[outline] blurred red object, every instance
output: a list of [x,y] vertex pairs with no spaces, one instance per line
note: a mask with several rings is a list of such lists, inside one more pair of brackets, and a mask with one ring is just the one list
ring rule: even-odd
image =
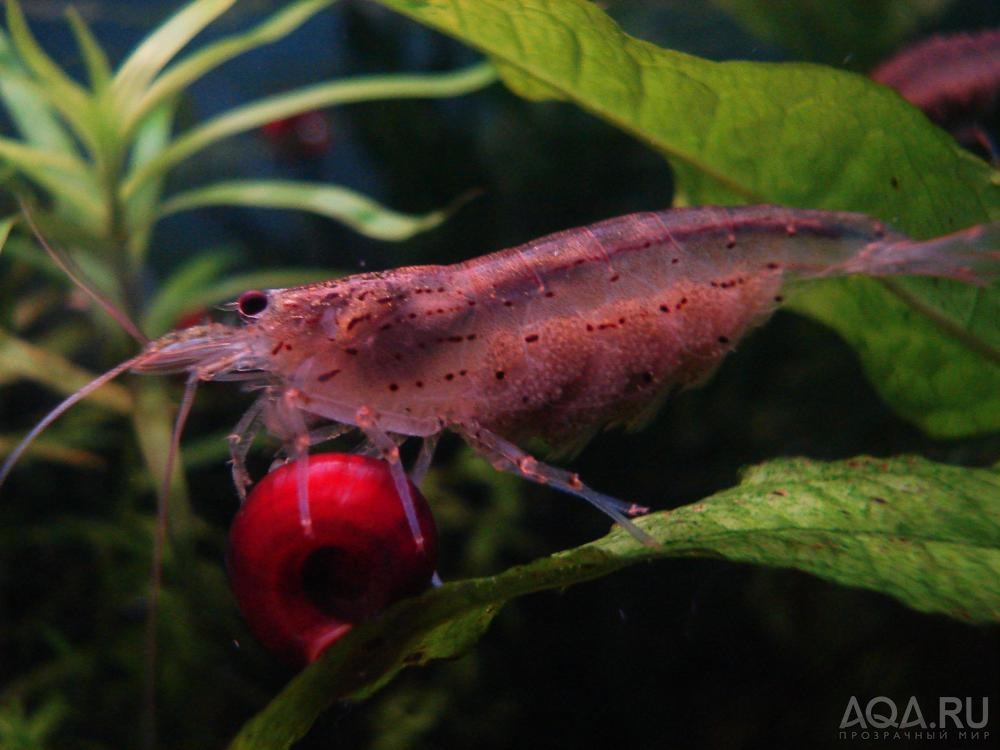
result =
[[327,118],[322,112],[311,111],[267,123],[261,129],[264,136],[281,157],[296,160],[303,160],[321,156],[330,150],[332,142],[331,129]]
[[871,72],[871,78],[895,89],[906,99],[924,111],[932,120],[949,129],[981,121],[991,116],[1000,104],[1000,29],[991,29],[979,32],[937,36],[915,43],[881,64]]

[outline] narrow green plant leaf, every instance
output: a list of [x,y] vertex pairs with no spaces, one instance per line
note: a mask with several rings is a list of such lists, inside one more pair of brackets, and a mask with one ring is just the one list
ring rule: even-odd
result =
[[[65,231],[66,227],[57,216],[34,214],[43,234],[58,254],[68,256],[70,262],[93,289],[117,307],[123,308],[122,295],[114,260],[99,255],[89,246],[74,242]],[[52,260],[39,246],[35,238],[15,235],[9,239],[7,251],[14,258],[43,274],[55,288],[73,289],[76,285]],[[120,325],[102,311],[94,317],[96,323],[108,330],[108,326],[120,333]],[[66,246],[60,241],[61,236],[69,239]],[[95,313],[100,309],[96,306],[90,309]]]
[[[1000,178],[988,165],[968,154],[895,93],[858,75],[815,65],[709,61],[661,48],[626,35],[596,4],[582,0],[376,0],[386,6],[475,46],[495,59],[505,81],[519,94],[568,100],[636,137],[670,159],[683,201],[694,204],[759,202],[866,212],[917,238],[940,235],[974,224],[1000,219]],[[801,309],[840,330],[856,348],[880,392],[893,407],[933,435],[953,437],[1000,429],[1000,369],[992,358],[999,284],[982,291],[953,283],[906,279],[895,282],[893,292],[875,284],[843,286],[868,315],[851,317],[850,329],[832,304],[803,305]],[[966,384],[948,376],[916,394],[909,387],[928,374],[945,348],[956,357],[955,372],[976,372],[973,399]],[[888,340],[879,330],[878,311],[903,303],[908,309],[906,343]]]
[[83,163],[71,153],[56,150],[49,148],[43,148],[9,138],[0,137],[0,157],[26,173],[29,168],[34,167],[36,171],[44,169],[58,170],[64,176],[68,176],[78,180],[83,180],[86,176],[86,170]]
[[[79,367],[56,353],[30,344],[0,328],[0,376],[24,378],[46,386],[62,395],[69,395],[93,380],[97,376]],[[128,388],[116,383],[109,383],[93,393],[89,401],[119,413],[129,413],[133,404]]]
[[270,270],[239,274],[228,274],[219,278],[226,269],[231,267],[235,259],[234,254],[223,251],[214,250],[205,252],[180,267],[167,281],[157,293],[143,315],[143,330],[153,336],[159,335],[176,326],[184,317],[201,313],[209,318],[212,306],[230,302],[243,292],[252,289],[268,289],[289,287],[331,279],[343,274],[331,270],[305,269]]
[[111,70],[107,57],[80,14],[75,8],[71,7],[67,9],[67,16],[87,69],[92,90],[97,94],[104,90],[109,85],[111,78]]
[[734,561],[800,569],[835,583],[883,592],[916,609],[979,623],[1000,621],[1000,472],[941,465],[915,457],[884,460],[865,457],[827,464],[798,459],[771,461],[748,470],[740,485],[698,503],[643,518],[637,522],[659,542],[659,547],[644,546],[618,528],[598,541],[484,578],[454,582],[394,606],[375,621],[355,628],[287,686],[259,715],[245,725],[230,747],[234,750],[286,749],[307,731],[318,715],[333,701],[367,697],[405,667],[460,655],[477,640],[506,601],[529,593],[551,590],[598,578],[635,563],[670,557],[720,557]]
[[190,294],[186,299],[184,307],[180,310],[181,314],[204,310],[212,306],[233,301],[243,292],[247,290],[285,288],[322,281],[346,275],[342,272],[326,269],[293,268],[280,270],[272,269],[241,274],[228,275]]
[[66,721],[71,712],[62,697],[49,698],[41,706],[28,711],[19,697],[15,695],[0,704],[0,745],[15,750],[19,748],[41,748],[53,743],[53,736]]
[[[154,480],[154,487],[158,492],[166,472],[177,403],[169,396],[166,382],[157,378],[144,378],[136,389],[135,408],[133,412],[133,425],[141,452],[149,474]],[[192,514],[182,458],[179,452],[174,458],[166,502],[166,510],[171,536],[178,541],[189,540],[192,526]]]
[[[141,265],[147,252],[150,234],[156,219],[164,181],[161,175],[148,181],[138,190],[131,195],[125,206],[126,220],[129,230],[129,251],[137,268]],[[175,100],[167,100],[146,115],[134,132],[129,168],[136,169],[156,158],[169,143],[175,111]]]
[[226,251],[208,250],[189,260],[174,271],[157,292],[143,314],[142,329],[151,336],[159,336],[177,325],[179,318],[186,312],[198,309],[191,306],[191,299],[235,262],[234,254]]
[[122,186],[121,193],[124,201],[148,180],[164,173],[180,162],[221,139],[259,127],[269,122],[312,110],[343,104],[384,99],[450,97],[475,91],[497,80],[495,72],[490,65],[480,64],[466,69],[443,74],[374,76],[323,83],[272,96],[233,109],[187,132],[178,138],[155,159],[130,173]]
[[193,0],[169,19],[158,25],[133,51],[121,65],[114,77],[112,85],[119,111],[126,112],[134,107],[155,77],[186,44],[209,24],[233,5],[236,0]]
[[91,100],[84,89],[52,61],[32,35],[17,0],[7,0],[7,21],[11,39],[22,61],[39,79],[39,85],[36,89],[44,94],[49,102],[61,115],[93,153],[98,153],[100,139],[96,126]]
[[167,99],[176,95],[207,73],[240,54],[279,40],[291,33],[319,11],[333,4],[337,0],[299,0],[285,7],[250,31],[218,41],[190,55],[163,72],[124,115],[123,131],[127,136],[135,125],[152,109]]
[[[55,463],[64,464],[80,468],[99,468],[105,465],[103,458],[99,455],[90,451],[54,442],[50,439],[40,438],[31,445],[25,453],[26,457],[38,458]],[[10,453],[18,444],[23,436],[19,435],[6,435],[0,434],[0,456],[4,456]]]
[[14,226],[20,218],[20,214],[15,214],[0,220],[0,253],[1,253]]
[[163,215],[213,205],[225,205],[306,211],[318,214],[343,223],[365,236],[387,240],[402,240],[440,225],[455,209],[444,209],[418,215],[400,213],[384,207],[366,196],[341,186],[281,180],[243,180],[222,182],[191,190],[172,197],[163,204],[161,211]]
[[99,226],[104,217],[104,207],[99,198],[99,193],[90,173],[73,154],[34,146],[20,141],[0,137],[0,162],[5,162],[46,190],[59,204],[60,211],[65,214],[69,212],[87,228]]
[[[30,79],[8,42],[6,35],[0,30],[0,97],[21,139],[21,143],[12,140],[3,142],[16,148],[22,145],[35,148],[38,152],[22,152],[13,156],[28,157],[19,160],[20,171],[49,192],[54,212],[65,219],[90,230],[98,229],[102,219],[102,209],[95,197],[98,193],[91,176],[80,159],[77,144],[70,136],[47,97],[35,81]],[[46,167],[46,160],[34,158],[37,153],[55,155],[63,164]],[[71,164],[70,171],[65,168]]]
[[76,146],[55,114],[47,99],[29,79],[26,71],[11,48],[6,34],[0,29],[0,95],[13,123],[24,140],[28,143],[47,151],[57,152],[77,157]]

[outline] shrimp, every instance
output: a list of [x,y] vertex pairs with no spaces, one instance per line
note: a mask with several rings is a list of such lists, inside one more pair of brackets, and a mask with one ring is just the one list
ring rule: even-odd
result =
[[291,288],[244,292],[235,303],[242,325],[206,324],[167,334],[62,402],[25,437],[0,468],[1,484],[29,443],[63,412],[108,381],[127,371],[146,374],[188,373],[189,387],[175,429],[175,446],[198,381],[234,380],[260,393],[230,436],[234,485],[242,498],[250,481],[244,462],[254,436],[263,428],[280,440],[287,460],[296,462],[300,521],[306,534],[311,531],[306,460],[310,447],[352,429],[366,437],[364,450],[386,459],[418,547],[423,541],[399,446],[411,436],[424,440],[411,475],[418,481],[432,461],[435,443],[443,431],[456,432],[496,468],[585,499],[645,543],[652,539],[629,519],[648,510],[590,489],[577,474],[543,463],[518,446],[534,436],[567,453],[580,448],[599,430],[612,425],[638,426],[651,417],[667,395],[704,381],[736,343],[777,309],[788,281],[856,274],[869,276],[926,275],[982,285],[1000,275],[1000,223],[981,225],[928,241],[915,241],[862,214],[752,206],[735,208],[705,207],[638,213],[559,233],[451,266],[412,266]]
[[1000,101],[1000,29],[987,29],[971,33],[958,33],[931,37],[913,44],[879,65],[870,73],[871,79],[895,89],[908,101],[925,112],[931,120],[952,132],[956,139],[968,145],[981,145],[996,163],[998,159],[996,148],[983,124],[995,117]]

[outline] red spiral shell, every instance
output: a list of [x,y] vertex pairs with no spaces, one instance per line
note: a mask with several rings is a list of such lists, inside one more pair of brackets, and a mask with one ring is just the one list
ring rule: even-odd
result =
[[288,661],[300,664],[313,662],[323,650],[356,623],[372,618],[396,600],[428,588],[436,567],[437,543],[435,524],[428,505],[415,486],[410,485],[424,538],[423,551],[416,546],[386,462],[354,454],[327,453],[309,456],[308,480],[312,533],[307,535],[300,520],[295,463],[279,467],[257,484],[235,518],[229,534],[228,566],[231,585],[249,629],[264,646]]

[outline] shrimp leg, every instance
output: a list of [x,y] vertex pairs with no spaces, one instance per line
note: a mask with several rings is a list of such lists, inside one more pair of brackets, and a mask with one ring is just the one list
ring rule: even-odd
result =
[[264,419],[267,429],[282,440],[284,444],[283,451],[290,462],[295,462],[295,467],[300,521],[305,537],[311,537],[313,533],[312,517],[309,501],[308,473],[309,461],[310,434],[304,414],[299,405],[300,393],[296,388],[287,388],[276,397],[267,402]]
[[233,481],[241,503],[245,502],[248,487],[253,483],[246,466],[246,459],[252,445],[262,427],[262,413],[271,394],[266,392],[260,395],[238,422],[228,437],[230,448],[230,459]]
[[424,550],[424,537],[419,522],[406,471],[401,460],[399,446],[396,440],[381,428],[378,424],[376,415],[367,407],[363,407],[357,411],[356,419],[357,424],[371,444],[380,451],[382,457],[389,465],[394,484],[403,507],[411,533],[418,550]]
[[648,512],[648,508],[623,501],[596,491],[585,485],[577,474],[542,463],[509,441],[477,425],[456,425],[452,428],[459,432],[470,445],[497,470],[515,474],[539,484],[550,486],[563,492],[581,497],[612,518],[615,522],[643,544],[654,546],[658,544],[652,537],[629,520],[627,516],[641,515]]
[[[355,429],[353,425],[338,423],[334,423],[310,430],[306,434],[309,447],[334,440]],[[284,455],[289,458],[294,450],[294,441],[287,441],[285,445],[278,455]]]
[[432,462],[434,453],[441,433],[434,433],[424,438],[422,442],[420,451],[410,473],[411,480],[415,485],[419,485],[423,480]]

